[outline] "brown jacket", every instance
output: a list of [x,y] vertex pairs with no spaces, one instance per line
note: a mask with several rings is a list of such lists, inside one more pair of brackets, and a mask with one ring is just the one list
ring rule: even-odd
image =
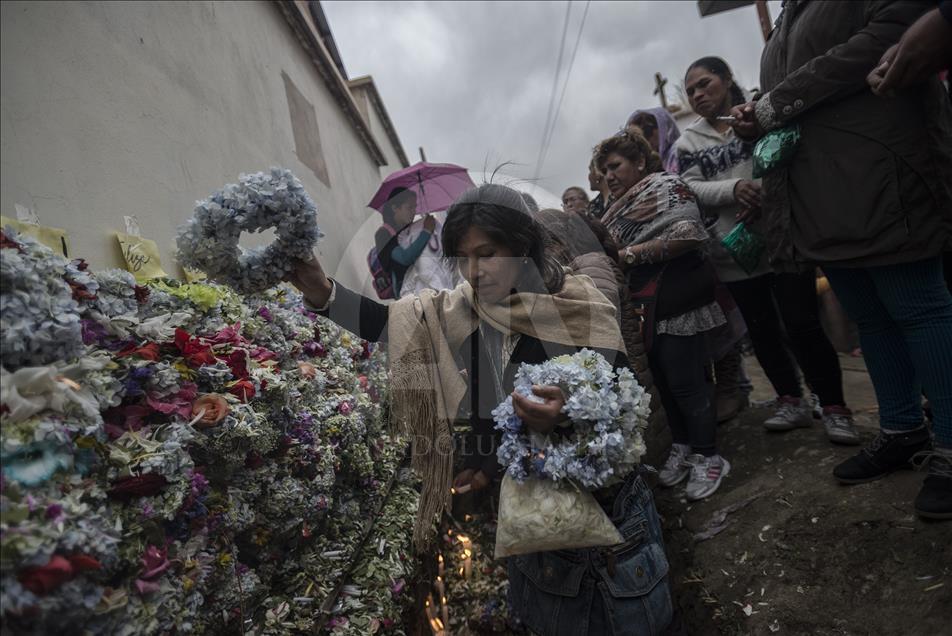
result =
[[888,47],[897,42],[907,27],[936,3],[925,1],[871,1],[825,2],[814,0],[788,0],[762,54],[761,89],[765,92],[756,106],[757,119],[766,130],[798,122],[802,132],[801,144],[788,168],[769,173],[763,181],[771,262],[779,270],[814,263],[850,267],[873,266],[916,261],[952,249],[952,107],[936,77],[892,98],[879,98],[869,90],[865,78]]

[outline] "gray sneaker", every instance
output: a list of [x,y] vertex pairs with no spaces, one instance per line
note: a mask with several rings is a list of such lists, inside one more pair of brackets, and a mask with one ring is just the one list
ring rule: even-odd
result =
[[787,431],[802,427],[810,427],[812,423],[812,406],[802,398],[783,396],[777,400],[777,409],[773,416],[765,420],[763,424],[766,429],[774,431]]
[[669,487],[676,485],[688,476],[690,469],[684,462],[690,450],[689,446],[682,444],[674,443],[667,459],[665,463],[659,472],[659,482],[662,486]]
[[688,500],[695,501],[703,499],[713,494],[719,487],[724,476],[728,474],[731,466],[727,460],[718,455],[707,457],[697,454],[692,454],[684,461],[690,468],[690,476],[686,488],[686,496]]
[[824,407],[822,417],[828,439],[834,443],[846,445],[860,445],[860,438],[856,430],[851,411],[844,406],[830,406]]

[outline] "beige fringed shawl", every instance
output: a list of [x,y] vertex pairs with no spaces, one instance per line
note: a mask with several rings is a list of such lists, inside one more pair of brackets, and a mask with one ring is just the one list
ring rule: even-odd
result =
[[480,320],[506,335],[517,333],[562,345],[625,351],[614,308],[596,288],[587,276],[566,275],[562,291],[552,295],[525,292],[512,295],[499,304],[488,305],[477,302],[472,287],[465,282],[453,290],[437,292],[430,290],[400,300],[390,306],[388,328],[393,423],[412,438],[412,466],[422,480],[422,492],[414,534],[417,551],[424,552],[433,538],[436,520],[450,504],[453,463],[452,423],[468,387],[453,354],[477,328]]

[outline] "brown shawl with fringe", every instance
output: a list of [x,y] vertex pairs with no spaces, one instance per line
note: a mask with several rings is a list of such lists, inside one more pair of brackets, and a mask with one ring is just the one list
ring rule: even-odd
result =
[[480,319],[504,334],[518,333],[562,345],[625,351],[614,308],[596,288],[587,276],[566,275],[562,290],[556,294],[516,293],[498,304],[487,305],[477,301],[472,287],[465,282],[453,290],[439,291],[425,290],[418,295],[403,298],[389,307],[388,331],[391,383],[392,418],[395,425],[411,437],[412,466],[422,480],[422,492],[414,534],[414,542],[419,553],[425,551],[433,538],[435,523],[450,503],[453,465],[452,423],[468,387],[453,355],[476,329]]

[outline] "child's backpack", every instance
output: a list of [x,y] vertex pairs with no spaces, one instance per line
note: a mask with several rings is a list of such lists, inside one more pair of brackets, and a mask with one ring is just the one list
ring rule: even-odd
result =
[[[371,274],[373,287],[378,297],[383,300],[395,298],[395,291],[393,287],[393,280],[391,274],[384,269],[379,259],[378,251],[376,245],[368,252],[367,261]],[[382,226],[393,238],[398,233],[387,223]]]

